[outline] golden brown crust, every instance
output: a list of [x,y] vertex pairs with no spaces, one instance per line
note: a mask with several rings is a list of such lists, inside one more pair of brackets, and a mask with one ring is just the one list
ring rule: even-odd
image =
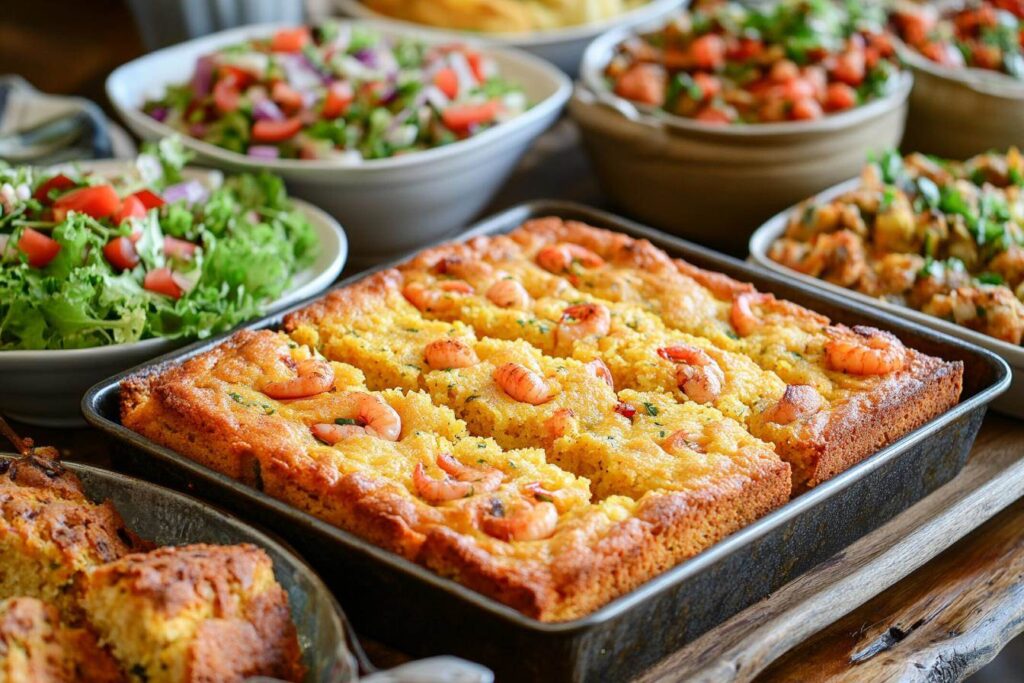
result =
[[606,535],[596,538],[583,532],[546,561],[510,564],[482,550],[469,538],[440,527],[430,531],[420,561],[439,574],[450,577],[471,588],[511,606],[528,615],[544,621],[562,621],[581,617],[635,588],[749,524],[788,501],[790,492],[790,469],[784,462],[767,463],[755,477],[738,477],[698,491],[650,493],[640,500],[637,515],[613,526]]

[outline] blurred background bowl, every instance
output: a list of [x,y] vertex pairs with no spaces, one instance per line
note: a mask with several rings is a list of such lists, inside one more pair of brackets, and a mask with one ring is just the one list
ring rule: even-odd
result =
[[[617,45],[632,34],[631,29],[617,29],[602,36],[587,49],[581,68],[581,79],[568,108],[580,128],[585,146],[605,194],[614,205],[642,221],[709,246],[737,254],[745,253],[748,237],[755,227],[779,210],[840,181],[856,175],[870,152],[896,147],[902,138],[913,77],[907,71],[898,74],[890,94],[864,105],[816,120],[727,126],[709,124],[639,106],[612,94],[602,74]],[[641,30],[653,30],[657,24]]]
[[[548,63],[520,51],[480,47],[482,52],[495,60],[504,79],[521,85],[533,106],[523,114],[465,140],[440,147],[390,158],[350,164],[333,160],[254,159],[187,136],[183,138],[185,145],[197,153],[197,162],[231,171],[248,172],[267,170],[283,177],[293,195],[309,200],[338,218],[345,226],[351,245],[353,267],[364,267],[390,259],[458,232],[488,204],[532,142],[558,118],[572,90],[568,78]],[[162,96],[166,86],[188,81],[199,57],[223,46],[270,35],[280,25],[260,25],[228,30],[151,53],[118,68],[107,78],[107,95],[129,128],[143,139],[154,140],[177,132],[143,113],[140,108],[147,98]],[[418,37],[429,43],[447,42],[436,34],[375,22],[358,22],[368,24],[386,37]]]
[[999,73],[972,68],[952,69],[937,65],[905,45],[899,44],[900,55],[913,72],[915,82],[910,98],[910,109],[903,146],[906,150],[926,153],[954,159],[963,159],[995,149],[1005,149],[1011,145],[1024,146],[1024,82]]
[[689,0],[652,0],[647,4],[606,20],[575,26],[531,32],[507,33],[481,33],[428,27],[387,17],[368,8],[359,0],[333,0],[334,9],[347,16],[365,19],[376,19],[408,27],[415,26],[451,40],[455,38],[463,40],[470,38],[501,47],[521,49],[554,64],[570,76],[576,76],[579,71],[581,59],[586,49],[594,39],[613,28],[627,28],[643,24],[667,16],[687,4]]

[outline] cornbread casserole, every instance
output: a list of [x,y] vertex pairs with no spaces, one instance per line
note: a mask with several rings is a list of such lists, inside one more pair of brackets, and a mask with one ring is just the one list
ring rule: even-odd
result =
[[957,403],[963,366],[922,355],[880,330],[832,326],[826,318],[727,278],[672,259],[648,242],[556,218],[529,222],[507,236],[483,237],[426,251],[399,268],[378,272],[286,317],[282,331],[246,331],[180,364],[122,382],[122,423],[153,440],[543,621],[567,620],[584,615],[782,505],[792,493],[825,480]]
[[18,460],[0,460],[0,651],[0,683],[98,683],[128,681],[159,683],[238,682],[249,675],[268,675],[296,682],[303,677],[295,628],[290,619],[287,597],[274,579],[268,555],[252,546],[187,546],[157,549],[130,532],[110,502],[95,504],[87,499],[76,476],[51,458],[57,454],[50,449],[34,449]]

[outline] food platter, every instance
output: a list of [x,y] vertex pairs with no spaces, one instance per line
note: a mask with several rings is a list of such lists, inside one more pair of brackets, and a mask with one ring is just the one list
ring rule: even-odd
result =
[[[87,421],[124,445],[125,454],[180,485],[186,480],[228,507],[244,506],[269,527],[288,531],[289,537],[321,567],[346,567],[352,582],[336,588],[346,605],[355,605],[357,627],[419,653],[449,651],[486,663],[498,671],[548,679],[601,674],[619,678],[636,673],[886,521],[954,476],[963,465],[988,403],[1007,388],[1010,372],[999,357],[841,298],[814,290],[614,216],[576,205],[556,202],[540,202],[511,209],[469,230],[467,237],[504,233],[532,217],[555,215],[645,238],[696,264],[733,275],[850,324],[884,325],[918,348],[947,358],[964,360],[967,371],[962,401],[949,412],[701,554],[584,618],[553,624],[539,622],[454,583],[158,445],[120,425],[118,400],[120,380],[129,375],[151,371],[199,354],[221,340],[198,344],[117,376],[92,388],[82,402]],[[635,642],[627,653],[620,648],[624,637],[657,622],[665,638]],[[381,601],[403,605],[406,620],[396,625]],[[536,656],[534,668],[515,654],[523,647],[548,656]],[[280,314],[254,324],[250,328],[272,328],[280,324]],[[444,614],[444,628],[422,629],[423,622],[435,623]]]
[[[769,258],[768,252],[773,242],[783,234],[790,217],[795,209],[791,208],[776,215],[755,231],[751,237],[749,247],[751,261],[759,266],[812,287],[854,300],[860,303],[941,332],[987,349],[1003,358],[1012,367],[1013,381],[1008,391],[993,403],[993,409],[1019,418],[1024,416],[1024,350],[1020,347],[923,312],[879,299],[791,270]],[[843,194],[859,186],[861,181],[856,178],[832,187],[816,195],[815,199],[828,200]]]
[[[457,143],[405,155],[353,164],[332,160],[254,159],[187,136],[183,142],[198,154],[199,162],[236,171],[268,170],[282,176],[296,196],[310,201],[339,219],[346,229],[357,266],[378,262],[450,234],[464,225],[486,205],[530,144],[557,119],[572,89],[569,80],[554,67],[528,54],[488,47],[483,52],[494,59],[509,80],[523,84],[532,108],[516,118]],[[278,25],[258,25],[224,31],[155,52],[117,68],[106,81],[109,98],[130,129],[144,139],[155,141],[176,131],[139,110],[146,98],[160,95],[167,85],[187,81],[198,58],[212,50],[250,38],[270,35]],[[449,39],[406,27],[370,23],[370,27],[384,36],[413,36],[435,44]],[[389,226],[385,234],[379,230],[382,225]]]
[[[359,674],[359,661],[348,643],[352,637],[338,603],[317,575],[283,542],[260,531],[232,515],[185,495],[145,481],[100,468],[74,463],[61,463],[81,480],[85,492],[94,502],[111,501],[130,528],[143,538],[159,545],[180,545],[196,543],[225,544],[250,543],[265,550],[272,559],[276,577],[288,594],[294,620],[298,630],[305,663],[309,670],[308,683],[341,683],[354,680]],[[7,462],[20,456],[0,452],[0,461]]]
[[[84,391],[101,378],[119,370],[168,351],[184,343],[158,338],[137,342],[82,349],[60,350],[0,350],[0,373],[6,378],[0,386],[0,412],[25,422],[50,426],[74,426],[83,424],[77,404]],[[285,308],[322,290],[333,282],[342,271],[348,256],[348,244],[345,232],[334,218],[307,202],[295,199],[295,206],[309,221],[321,245],[313,263],[294,277],[290,286],[278,300],[267,305],[265,311],[271,312]],[[76,164],[83,170],[91,170],[101,175],[118,173],[132,166],[132,161],[93,161]],[[206,181],[221,174],[200,169],[187,169],[184,178]]]

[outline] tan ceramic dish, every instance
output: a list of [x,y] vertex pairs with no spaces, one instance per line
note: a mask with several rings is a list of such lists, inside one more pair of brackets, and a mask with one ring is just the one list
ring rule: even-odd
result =
[[[582,130],[584,142],[605,193],[613,203],[641,221],[719,249],[742,252],[753,229],[776,212],[835,183],[856,175],[869,152],[898,146],[902,136],[912,78],[908,72],[898,76],[890,95],[860,107],[815,121],[760,124],[743,126],[714,126],[635,105],[610,93],[602,74],[617,44],[633,33],[629,30],[612,30],[589,46],[581,67],[581,83],[570,102],[569,111]],[[641,27],[641,33],[658,26]]]
[[913,71],[915,82],[910,99],[910,110],[903,146],[907,151],[918,151],[947,158],[962,159],[994,149],[1004,149],[1012,145],[1024,146],[1024,82],[1002,74],[978,69],[952,69],[939,66],[903,44],[899,44],[900,56]]

